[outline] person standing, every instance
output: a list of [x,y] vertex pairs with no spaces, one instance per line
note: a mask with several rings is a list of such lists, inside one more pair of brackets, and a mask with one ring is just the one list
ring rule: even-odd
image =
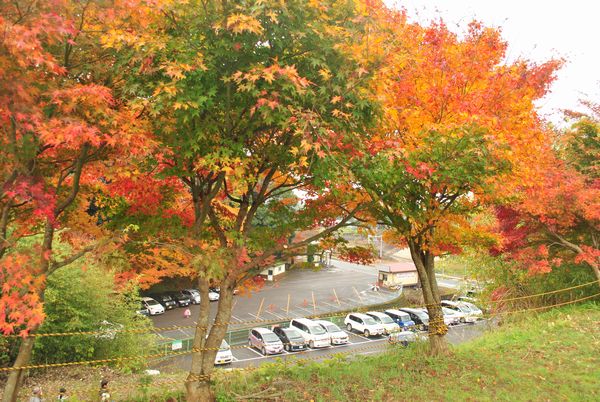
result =
[[66,389],[63,387],[61,387],[59,391],[59,394],[57,398],[60,401],[67,400],[68,398]]
[[43,395],[41,387],[37,386],[34,386],[32,390],[32,395],[29,400],[29,402],[43,402],[42,395]]
[[110,402],[111,400],[111,396],[108,387],[108,380],[104,379],[101,381],[100,388],[100,401],[103,402]]
[[188,308],[186,308],[184,312],[184,318],[188,319],[189,318],[191,317],[191,310]]

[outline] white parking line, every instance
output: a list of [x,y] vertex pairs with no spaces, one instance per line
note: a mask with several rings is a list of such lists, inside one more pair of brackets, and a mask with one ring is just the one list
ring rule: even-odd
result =
[[342,307],[336,304],[328,303],[330,302],[321,301],[321,303],[322,303],[335,308],[336,309],[340,309],[338,308]]
[[[262,357],[266,357],[268,356],[263,356],[262,353],[261,353],[257,351],[252,347],[250,347],[250,346],[244,349],[249,350]],[[245,359],[241,359],[242,361]]]
[[302,310],[305,312],[307,312],[311,315],[314,314],[314,310],[311,310],[298,306],[294,308]]
[[[346,332],[349,334],[356,336],[370,342],[371,341],[376,341],[374,340],[373,340],[353,332],[345,331]],[[363,343],[365,342],[360,342]]]
[[231,315],[231,317],[232,319],[237,321],[239,322],[243,322],[243,320],[233,315]]
[[267,310],[266,309],[265,313],[268,313],[278,318],[279,319],[283,319],[286,318],[282,316],[271,311]]

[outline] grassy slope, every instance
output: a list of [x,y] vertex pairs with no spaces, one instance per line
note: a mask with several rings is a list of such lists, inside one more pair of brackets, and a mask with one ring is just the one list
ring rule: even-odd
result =
[[420,345],[406,349],[393,349],[387,354],[346,360],[342,357],[322,363],[312,363],[292,368],[277,364],[240,376],[227,376],[219,382],[219,399],[223,401],[233,400],[233,395],[251,395],[269,388],[263,395],[280,394],[285,400],[346,401],[371,400],[378,401],[423,400],[447,400],[451,401],[480,400],[553,400],[585,401],[600,400],[600,306],[595,303],[552,311],[508,324],[476,341],[455,347],[451,356],[440,358],[424,358],[424,347]]

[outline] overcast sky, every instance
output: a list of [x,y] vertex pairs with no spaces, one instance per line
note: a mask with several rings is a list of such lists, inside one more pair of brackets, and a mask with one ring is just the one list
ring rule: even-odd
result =
[[387,0],[387,3],[406,8],[412,21],[425,22],[442,17],[449,27],[459,32],[474,18],[489,26],[500,27],[509,45],[507,59],[524,58],[539,62],[555,57],[565,58],[567,62],[558,74],[551,92],[539,104],[542,114],[559,125],[562,119],[561,109],[571,109],[585,111],[578,103],[580,99],[587,99],[600,103],[600,1],[595,0],[405,0]]

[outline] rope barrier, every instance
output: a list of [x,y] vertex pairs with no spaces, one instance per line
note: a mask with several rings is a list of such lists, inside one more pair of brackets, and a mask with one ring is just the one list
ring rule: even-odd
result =
[[543,296],[551,294],[559,293],[584,287],[589,286],[593,284],[599,284],[600,282],[597,280],[590,282],[570,287],[556,290],[552,291],[529,295],[497,300],[490,300],[490,303],[499,303],[517,300],[527,299],[530,298]]
[[[8,367],[0,368],[0,372],[19,370],[62,367],[80,365],[106,363],[134,360],[140,358],[145,358],[147,359],[165,357],[166,358],[212,350],[220,350],[220,348],[194,348],[189,351],[170,353],[159,353],[147,355],[131,356],[85,361],[45,364],[20,366],[16,367]],[[576,303],[581,301],[588,300],[600,296],[600,292],[593,295],[584,297],[577,299],[552,305],[520,310],[501,312],[489,316],[492,317],[504,314],[512,314],[535,311],[553,308]],[[436,319],[432,319],[429,324],[429,335],[444,334],[448,331],[448,327],[445,325],[442,316]],[[229,349],[242,349],[251,348],[249,345],[234,345]],[[296,352],[299,354],[308,352],[309,350],[301,352]],[[353,352],[358,349],[352,349]],[[446,331],[442,334],[441,331]]]
[[[71,336],[88,336],[125,333],[152,333],[188,329],[200,329],[207,330],[214,326],[222,326],[237,325],[275,323],[285,320],[290,320],[295,317],[285,317],[279,320],[252,320],[233,322],[234,321],[212,323],[207,327],[202,327],[195,325],[180,326],[178,325],[163,327],[157,327],[150,329],[146,328],[118,329],[90,331],[78,331],[47,333],[35,333],[27,335],[29,337],[48,337]],[[592,285],[598,283],[598,281],[592,281],[590,282],[570,287],[542,293],[493,301],[490,303],[499,303],[536,297],[568,291]],[[337,313],[325,314],[311,314],[305,318],[328,318],[341,317],[347,314],[369,311],[372,307],[368,306],[350,310],[342,314]],[[0,335],[0,337],[11,338],[22,338],[22,335],[12,334]],[[439,305],[439,303],[427,304],[421,307],[427,307]]]

